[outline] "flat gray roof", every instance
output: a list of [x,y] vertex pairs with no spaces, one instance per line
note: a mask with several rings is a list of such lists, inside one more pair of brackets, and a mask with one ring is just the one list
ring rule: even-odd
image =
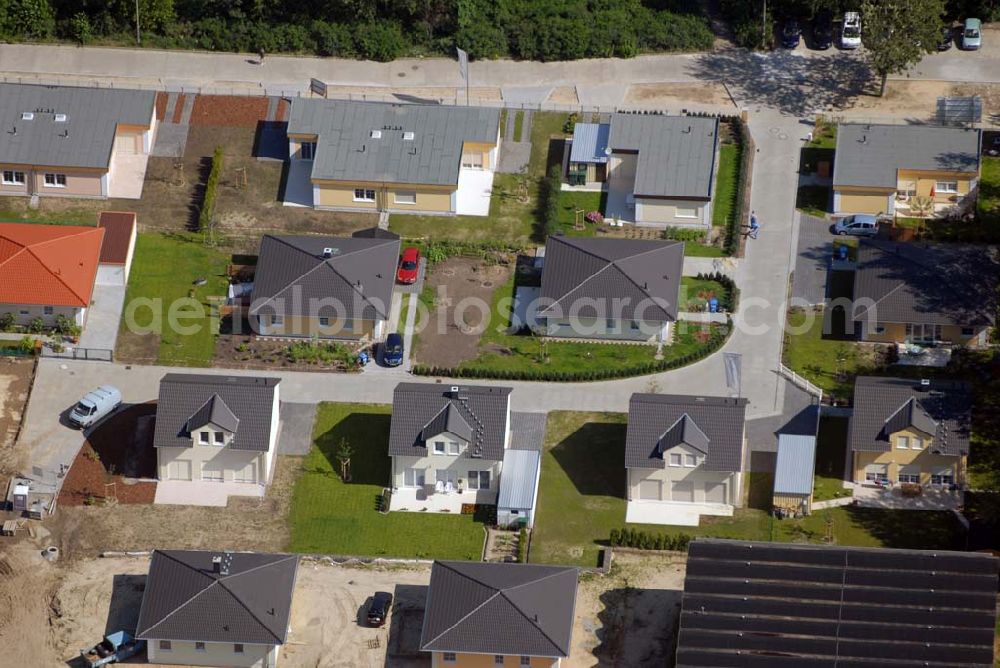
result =
[[[150,126],[155,104],[155,92],[119,89],[68,87],[2,83],[0,87],[0,154],[3,163],[59,167],[107,168],[113,151],[116,126],[122,124]],[[65,115],[65,120],[56,121],[56,115]],[[30,120],[23,118],[23,114],[33,114]]]
[[[309,99],[295,99],[292,104],[287,133],[317,135],[317,147],[311,175],[313,179],[436,185],[457,185],[463,142],[495,143],[499,137],[499,109],[435,105],[372,103]],[[412,133],[412,139],[404,139],[404,133]]]
[[585,163],[606,163],[608,159],[605,149],[607,148],[610,129],[610,124],[588,123],[576,123],[574,127],[570,156],[570,162]]
[[501,475],[499,496],[497,504],[498,508],[523,509],[532,509],[536,498],[537,485],[540,463],[540,453],[536,450],[523,450],[507,449],[504,454]]
[[815,436],[786,434],[780,434],[778,438],[778,446],[773,490],[775,494],[811,494],[813,486],[815,462],[816,440]]
[[609,144],[614,152],[638,152],[635,179],[634,194],[638,196],[652,196],[709,200],[713,190],[715,155],[718,137],[718,119],[705,117],[669,116],[654,114],[628,114],[616,113],[611,118]]
[[980,130],[936,126],[906,125],[842,124],[838,128],[833,179],[834,186],[856,186],[897,188],[897,170],[927,170],[969,173],[978,173],[979,166]]

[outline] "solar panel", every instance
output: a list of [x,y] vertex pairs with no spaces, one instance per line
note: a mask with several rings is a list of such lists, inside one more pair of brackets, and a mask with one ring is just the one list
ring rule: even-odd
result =
[[982,116],[982,102],[978,96],[968,96],[964,97],[937,97],[937,111],[938,121],[943,124],[954,125],[980,123]]

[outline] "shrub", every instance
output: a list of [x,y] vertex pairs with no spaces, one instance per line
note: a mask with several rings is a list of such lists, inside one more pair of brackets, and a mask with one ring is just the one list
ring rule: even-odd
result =
[[333,56],[345,58],[356,57],[356,52],[352,30],[348,26],[337,23],[330,23],[320,20],[316,20],[311,24],[312,38],[315,44],[317,54],[323,56]]
[[388,62],[399,57],[407,46],[398,22],[380,21],[357,27],[354,31],[356,47],[359,55],[363,58],[383,62]]
[[45,329],[44,320],[40,317],[36,317],[31,320],[28,325],[27,328],[30,333],[38,334],[42,333]]
[[604,217],[602,213],[598,211],[590,211],[585,215],[585,219],[590,223],[595,224],[604,224]]
[[67,36],[71,39],[79,44],[84,45],[90,42],[92,38],[92,29],[88,15],[82,12],[78,12],[69,19],[67,27]]
[[561,189],[561,166],[553,165],[550,169],[547,176],[542,180],[540,191],[540,208],[542,212],[542,227],[538,240],[543,241],[545,237],[553,235],[558,228],[558,224],[560,208],[559,204]]
[[35,341],[29,336],[24,336],[19,340],[18,345],[18,349],[23,353],[28,353],[32,352],[35,348]]
[[0,315],[0,331],[7,332],[13,331],[15,325],[16,319],[15,315],[11,312],[6,312]]
[[578,116],[577,112],[570,113],[565,122],[563,128],[563,134],[572,134],[574,130],[575,126],[578,121]]
[[217,146],[213,154],[212,163],[206,185],[204,197],[198,220],[198,230],[205,231],[210,228],[214,215],[214,211],[218,185],[223,163],[223,147]]
[[81,332],[81,328],[71,319],[61,314],[56,316],[55,323],[55,331],[60,334],[70,336],[79,336]]
[[518,563],[527,563],[528,534],[527,529],[522,527],[519,532],[518,540],[517,557]]
[[705,232],[701,229],[694,229],[678,227],[666,227],[663,232],[664,239],[688,242],[705,243]]

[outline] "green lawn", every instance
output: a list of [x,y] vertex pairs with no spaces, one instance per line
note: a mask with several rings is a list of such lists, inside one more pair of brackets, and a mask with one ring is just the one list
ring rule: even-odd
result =
[[725,250],[719,247],[695,243],[685,242],[685,256],[692,257],[726,257]]
[[[555,411],[548,415],[539,491],[538,508],[529,561],[536,562],[594,566],[600,548],[608,540],[611,530],[625,526],[625,485],[624,448],[627,415],[618,413],[587,413]],[[749,474],[749,507],[738,509],[733,517],[703,517],[699,527],[647,525],[627,525],[633,528],[650,532],[766,541],[823,543],[829,531],[835,543],[845,545],[938,549],[960,547],[961,528],[949,512],[883,510],[846,507],[820,511],[800,520],[774,520],[768,513],[773,480],[771,474]]]
[[817,443],[814,489],[814,501],[822,501],[851,495],[851,491],[843,488],[848,422],[848,418],[822,417],[820,421]]
[[[484,536],[483,525],[471,516],[413,512],[378,513],[376,504],[382,489],[389,483],[390,467],[388,440],[391,407],[384,405],[321,403],[318,409],[314,432],[314,445],[303,463],[303,470],[294,487],[290,519],[292,552],[325,553],[344,555],[477,560],[481,558]],[[351,460],[352,483],[345,483],[340,479],[336,453],[343,438],[354,448]]]
[[[226,296],[227,283],[226,270],[230,257],[227,253],[204,245],[199,236],[179,233],[140,233],[137,238],[135,253],[126,293],[124,315],[128,316],[130,303],[135,307],[134,323],[140,327],[149,327],[153,324],[151,308],[155,308],[163,317],[157,360],[141,360],[168,365],[208,366],[214,354],[214,343],[217,325],[211,315],[212,308],[207,299],[212,296]],[[130,334],[128,318],[123,316],[118,346],[127,345]],[[193,331],[182,333],[169,324],[171,308],[180,316],[178,324]],[[204,286],[195,286],[194,281],[200,278],[208,280]],[[194,302],[179,302],[193,296]],[[148,302],[152,307],[136,306]]]
[[979,184],[979,198],[977,204],[979,224],[993,231],[1000,229],[1000,157],[983,156],[982,161],[981,176]]
[[679,307],[681,311],[702,310],[707,310],[708,300],[713,297],[719,300],[720,304],[727,304],[728,290],[719,281],[704,279],[699,279],[689,276],[682,276]]
[[807,145],[808,147],[830,149],[836,149],[837,129],[837,124],[826,121],[819,117],[816,122],[812,140]]
[[[585,221],[585,215],[592,211],[603,212],[605,193],[596,192],[559,191],[558,196],[558,226],[566,236],[592,236],[596,234],[597,225]],[[577,219],[580,210],[579,219],[584,226],[583,230],[574,230],[574,225]]]
[[835,317],[839,311],[826,318],[822,307],[813,310],[795,309],[787,315],[783,363],[797,373],[808,379],[826,392],[841,398],[849,397],[853,391],[854,376],[874,369],[874,359],[872,351],[852,341],[824,336],[824,322],[828,319],[834,323],[828,331],[842,331],[842,318]]
[[712,226],[725,227],[731,216],[735,215],[736,207],[736,198],[738,186],[740,165],[740,153],[741,147],[737,144],[723,144],[720,148],[719,165],[712,214]]
[[816,185],[805,185],[799,187],[796,196],[796,208],[807,214],[822,218],[825,217],[829,209],[830,188],[828,186]]

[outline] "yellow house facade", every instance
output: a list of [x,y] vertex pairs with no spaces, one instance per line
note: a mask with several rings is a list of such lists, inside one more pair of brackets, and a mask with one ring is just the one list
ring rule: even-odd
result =
[[967,455],[943,455],[934,453],[934,436],[914,429],[904,429],[890,435],[889,442],[891,449],[887,452],[854,452],[853,480],[860,483],[889,482],[896,484],[912,483],[924,486],[937,485],[964,484],[966,480]]

